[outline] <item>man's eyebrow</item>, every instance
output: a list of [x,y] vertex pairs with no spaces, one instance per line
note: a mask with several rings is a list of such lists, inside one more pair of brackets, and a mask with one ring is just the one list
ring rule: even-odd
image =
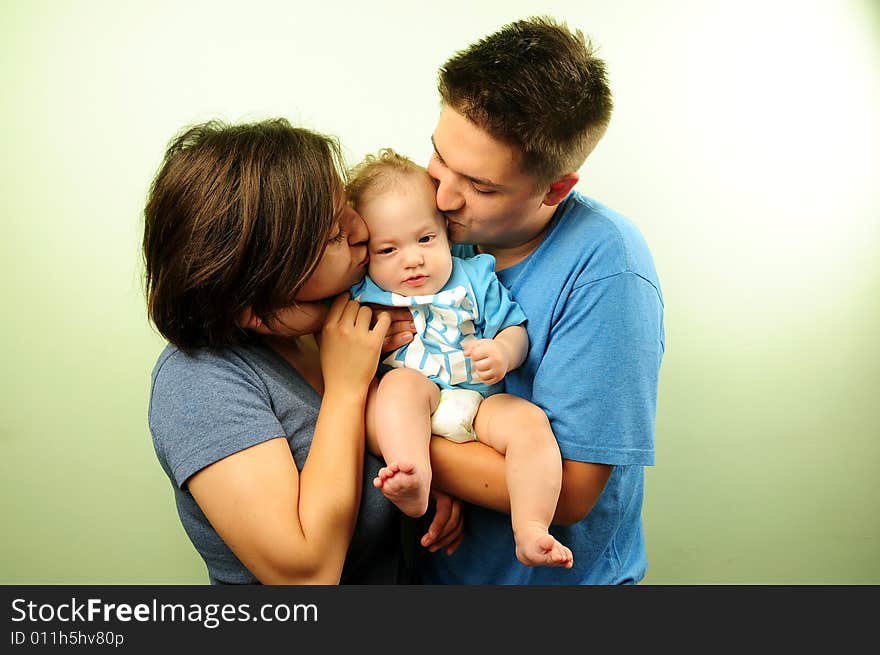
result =
[[[460,173],[458,174],[475,184],[482,186],[491,187],[498,190],[505,190],[506,188],[504,185],[496,183],[484,178],[479,178]],[[431,141],[435,154],[442,163],[446,165],[445,160],[439,152],[436,146],[433,135],[431,137]]]

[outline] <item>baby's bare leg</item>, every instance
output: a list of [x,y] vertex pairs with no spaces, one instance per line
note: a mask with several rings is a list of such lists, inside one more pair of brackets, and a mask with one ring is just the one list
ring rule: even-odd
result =
[[544,565],[570,568],[574,562],[571,551],[552,536],[548,529],[554,515],[561,487],[562,467],[559,449],[546,416],[540,408],[520,398],[507,394],[496,394],[483,401],[475,419],[475,428],[478,439],[505,456],[506,478],[511,503],[511,518],[516,544],[517,557],[524,564],[530,566]]
[[399,509],[409,516],[416,517],[423,515],[427,509],[432,476],[429,455],[429,442],[431,435],[431,416],[439,401],[439,388],[421,373],[408,369],[395,369],[385,374],[374,393],[372,388],[368,396],[366,425],[369,439],[375,438],[386,464],[373,482]]

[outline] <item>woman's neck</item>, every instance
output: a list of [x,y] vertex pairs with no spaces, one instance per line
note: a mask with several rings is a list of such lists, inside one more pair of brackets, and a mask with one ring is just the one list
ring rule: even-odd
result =
[[319,346],[314,335],[309,334],[296,337],[264,336],[265,343],[281,357],[305,379],[307,383],[315,389],[319,394],[323,394],[323,377],[320,362]]

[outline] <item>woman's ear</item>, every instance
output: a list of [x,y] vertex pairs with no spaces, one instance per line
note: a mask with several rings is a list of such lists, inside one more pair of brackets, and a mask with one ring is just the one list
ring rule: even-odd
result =
[[239,315],[236,321],[236,325],[240,328],[264,334],[268,334],[269,332],[265,327],[263,323],[253,312],[250,306],[247,306]]
[[255,315],[250,307],[245,308],[238,316],[236,322],[237,326],[257,334],[272,336],[292,337],[320,332],[329,309],[329,305],[322,301],[300,303],[276,310],[266,323]]
[[549,188],[543,200],[543,204],[550,206],[554,206],[560,203],[579,180],[579,174],[576,172],[568,173],[549,184]]

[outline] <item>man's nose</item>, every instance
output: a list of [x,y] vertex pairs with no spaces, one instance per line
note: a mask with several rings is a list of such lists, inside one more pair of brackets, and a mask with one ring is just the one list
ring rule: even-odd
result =
[[448,175],[437,179],[436,203],[438,208],[441,212],[454,212],[462,208],[464,204],[464,198],[453,181],[449,179]]

